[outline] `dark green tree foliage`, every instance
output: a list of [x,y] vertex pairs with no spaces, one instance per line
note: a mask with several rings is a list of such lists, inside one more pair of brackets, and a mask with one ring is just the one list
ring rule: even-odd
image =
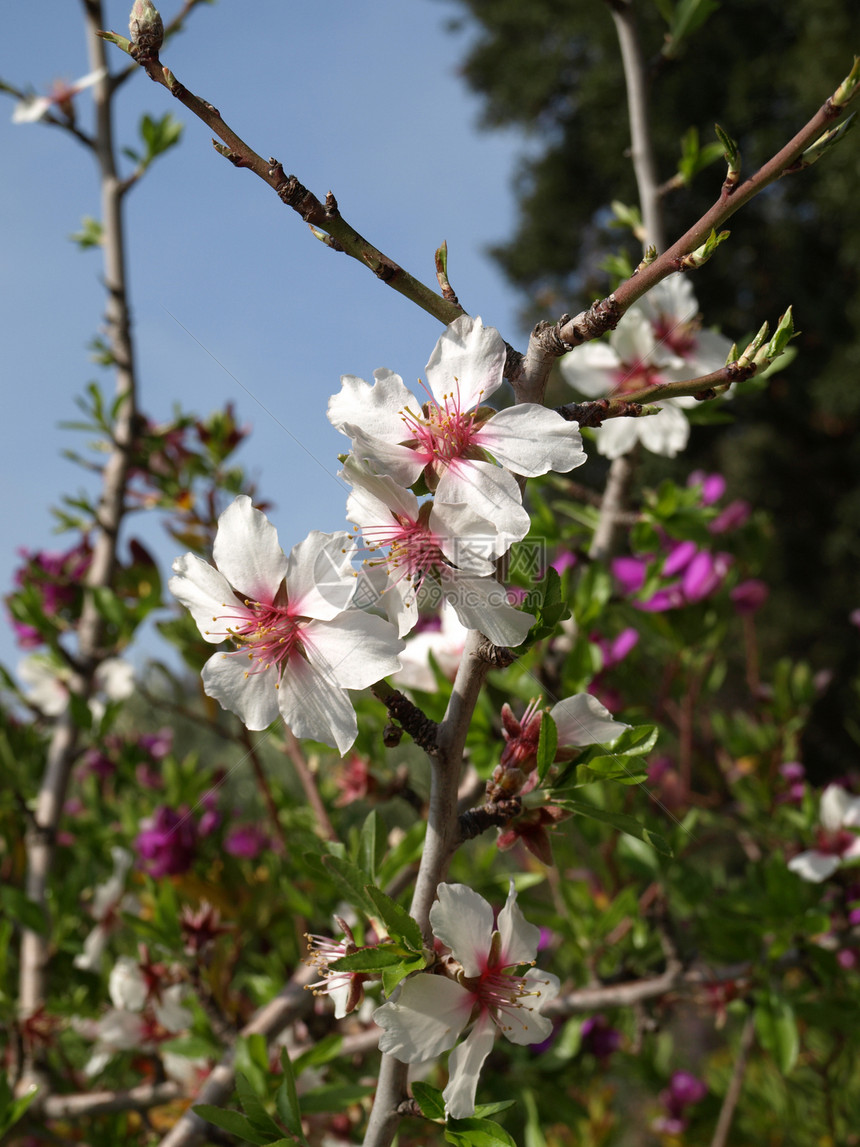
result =
[[[761,389],[742,390],[743,417],[726,425],[700,427],[682,460],[649,458],[646,479],[701,463],[724,471],[734,492],[750,491],[774,515],[777,531],[771,575],[770,623],[774,639],[833,668],[835,681],[856,672],[860,639],[847,614],[860,603],[860,341],[860,147],[853,133],[816,166],[773,185],[730,221],[731,239],[694,279],[705,320],[740,342],[753,322],[774,321],[792,302],[801,334],[795,363]],[[483,121],[488,127],[520,126],[530,139],[516,176],[518,220],[513,236],[492,251],[510,281],[522,291],[524,321],[576,311],[612,287],[601,265],[607,254],[626,247],[635,266],[641,251],[632,237],[611,226],[610,201],[638,202],[630,163],[626,96],[618,46],[608,4],[551,0],[457,0],[466,14],[451,24],[474,33],[462,69],[467,82],[484,98]],[[712,141],[715,121],[740,143],[745,178],[788,140],[835,87],[860,49],[856,4],[848,0],[725,0],[673,59],[662,52],[667,27],[653,0],[636,2],[644,55],[650,64],[650,99],[659,177],[668,180],[676,171],[682,135],[695,127],[703,145]],[[665,198],[668,240],[679,236],[717,197],[725,169],[720,161]],[[850,744],[837,737],[838,683],[820,703],[818,765],[824,774],[845,767]]]

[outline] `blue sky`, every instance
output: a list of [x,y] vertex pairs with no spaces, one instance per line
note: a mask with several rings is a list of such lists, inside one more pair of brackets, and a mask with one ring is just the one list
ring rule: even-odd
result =
[[[411,384],[419,377],[442,328],[347,257],[323,247],[262,182],[216,155],[206,128],[141,73],[123,88],[115,109],[119,143],[135,146],[139,116],[170,111],[187,125],[181,146],[157,162],[129,198],[131,300],[144,411],[157,421],[168,418],[175,403],[203,415],[232,399],[242,420],[255,428],[240,456],[269,502],[285,550],[313,529],[344,529],[345,492],[335,476],[345,441],[326,423],[325,406],[344,372],[369,378],[376,367],[394,368]],[[516,301],[486,254],[486,246],[507,236],[513,217],[511,176],[524,141],[515,134],[478,132],[479,107],[456,73],[467,40],[444,27],[457,8],[443,0],[332,0],[323,7],[265,0],[221,0],[194,12],[185,33],[171,41],[162,58],[184,84],[220,109],[226,121],[261,154],[275,156],[320,198],[331,188],[349,222],[419,279],[434,282],[433,252],[443,239],[448,241],[451,280],[465,308],[522,345],[525,335],[515,324]],[[68,239],[86,215],[99,216],[99,192],[93,160],[79,144],[54,128],[10,123],[13,101],[6,96],[0,116],[2,252],[5,439],[0,459],[6,523],[0,546],[0,584],[7,593],[20,548],[63,548],[72,538],[54,536],[49,504],[87,484],[83,472],[59,456],[62,449],[82,446],[81,438],[57,425],[76,416],[74,398],[91,378],[113,385],[87,350],[104,311],[99,252],[81,252]],[[45,92],[56,77],[71,80],[89,71],[79,4],[14,4],[5,14],[0,77],[19,87]],[[156,523],[138,514],[128,526],[168,565],[176,548]],[[125,34],[130,0],[105,5],[108,26]],[[19,656],[6,623],[0,627],[0,662],[13,666]],[[92,102],[82,93],[77,104],[81,125],[88,125]],[[180,7],[176,1],[162,8],[166,21]]]

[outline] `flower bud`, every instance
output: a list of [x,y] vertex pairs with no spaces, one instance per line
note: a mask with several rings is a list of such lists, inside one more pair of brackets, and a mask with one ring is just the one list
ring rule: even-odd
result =
[[129,30],[132,43],[136,49],[138,57],[142,54],[152,57],[156,56],[163,43],[164,31],[161,17],[151,0],[134,0],[129,22]]

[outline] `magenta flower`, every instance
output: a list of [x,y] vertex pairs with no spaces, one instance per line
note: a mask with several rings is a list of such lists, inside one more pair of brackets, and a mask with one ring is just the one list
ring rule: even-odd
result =
[[713,534],[725,533],[737,529],[745,523],[751,515],[752,509],[748,502],[741,500],[736,500],[729,504],[708,526],[709,531]]
[[702,1081],[687,1071],[676,1071],[671,1078],[669,1087],[661,1092],[659,1098],[667,1113],[651,1123],[654,1130],[667,1134],[677,1135],[682,1133],[689,1123],[685,1113],[687,1108],[700,1102],[707,1093],[707,1087]]
[[605,1015],[599,1014],[585,1020],[580,1028],[583,1048],[605,1064],[613,1053],[619,1048],[621,1041],[621,1033],[610,1025]]
[[263,851],[271,845],[270,837],[258,827],[252,824],[237,827],[229,832],[225,840],[224,847],[229,854],[239,858],[254,859]]
[[757,611],[765,602],[769,595],[769,587],[765,582],[759,579],[748,579],[735,586],[730,592],[730,598],[738,614],[751,614]]
[[707,474],[703,471],[695,471],[688,476],[687,485],[691,487],[697,485],[701,487],[702,492],[701,505],[709,506],[720,500],[724,495],[726,487],[726,482],[723,476],[718,473]]
[[156,879],[186,872],[192,865],[196,851],[197,829],[187,809],[174,810],[161,805],[151,817],[141,822],[141,831],[136,839],[135,846],[149,875]]

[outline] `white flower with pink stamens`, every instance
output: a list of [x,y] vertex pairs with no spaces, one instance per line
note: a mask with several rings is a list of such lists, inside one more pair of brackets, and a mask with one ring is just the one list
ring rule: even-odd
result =
[[450,951],[443,974],[420,973],[403,981],[396,995],[374,1012],[374,1021],[384,1029],[379,1049],[405,1063],[425,1062],[452,1048],[467,1025],[475,1025],[466,1039],[449,1058],[449,1082],[443,1093],[447,1115],[456,1119],[473,1115],[478,1077],[498,1030],[511,1042],[522,1045],[540,1042],[552,1033],[551,1021],[539,1013],[543,1005],[557,995],[560,984],[556,976],[532,967],[523,975],[516,975],[516,967],[535,962],[540,930],[526,921],[516,904],[516,895],[512,881],[508,898],[495,927],[492,906],[466,885],[442,883],[437,890],[439,898],[429,913],[434,934]]
[[376,370],[372,385],[354,376],[342,376],[342,391],[330,399],[327,415],[334,426],[352,439],[355,456],[374,470],[408,488],[423,474],[438,503],[465,504],[492,524],[507,546],[523,538],[529,529],[529,516],[523,508],[520,489],[511,472],[530,478],[553,470],[567,472],[585,461],[581,438],[574,424],[562,420],[555,412],[536,404],[520,404],[501,411],[482,405],[502,384],[507,346],[496,329],[483,327],[480,319],[463,316],[450,325],[438,341],[426,368],[428,399],[424,404],[407,389],[399,375],[387,370]]
[[350,562],[355,552],[354,540],[346,533],[330,535],[313,531],[286,556],[278,544],[276,528],[242,495],[220,516],[213,554],[216,568],[190,553],[176,559],[169,589],[192,614],[205,640],[216,645],[230,639],[238,649],[212,656],[202,671],[205,692],[242,719],[248,729],[263,730],[280,714],[296,736],[316,739],[345,753],[358,735],[355,713],[346,690],[365,688],[398,669],[402,645],[388,621],[349,607],[357,582]]
[[[690,282],[678,273],[662,281],[627,311],[607,341],[593,341],[575,349],[559,361],[563,378],[586,398],[621,397],[650,385],[692,379],[723,367],[732,343],[724,336],[699,328],[698,307]],[[598,452],[612,459],[629,452],[638,441],[654,453],[673,457],[688,444],[689,423],[682,409],[696,404],[694,397],[686,396],[661,400],[659,414],[638,418],[611,418],[595,431]]]
[[509,604],[505,588],[492,576],[503,543],[491,525],[465,504],[440,504],[436,499],[420,505],[416,496],[387,476],[373,474],[350,455],[341,474],[354,487],[347,503],[347,518],[361,529],[366,547],[372,551],[386,551],[369,559],[368,564],[384,567],[388,578],[380,603],[397,626],[401,637],[410,632],[418,620],[418,595],[432,585],[453,608],[466,629],[477,629],[498,646],[515,646],[522,643],[535,618]]

